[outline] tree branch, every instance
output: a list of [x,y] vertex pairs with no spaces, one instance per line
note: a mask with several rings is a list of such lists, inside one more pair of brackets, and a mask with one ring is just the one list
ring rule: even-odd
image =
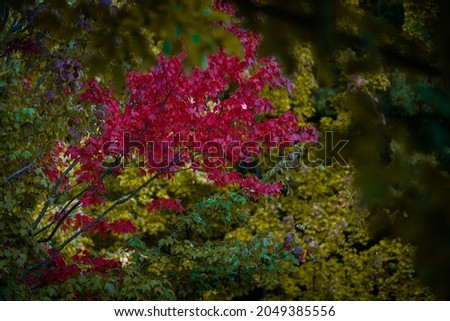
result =
[[43,267],[50,263],[51,259],[52,259],[57,255],[71,242],[83,233],[89,229],[103,219],[104,217],[118,206],[126,202],[137,195],[139,192],[164,173],[168,172],[171,166],[179,164],[180,160],[180,154],[177,154],[171,164],[163,169],[159,171],[151,177],[145,182],[127,196],[123,198],[116,201],[100,215],[91,222],[79,230],[66,240],[59,246],[56,249],[49,257],[39,263],[33,264],[27,267],[21,274],[22,279],[32,271],[38,268]]
[[[95,186],[91,185],[90,185],[74,196],[68,201],[66,203],[63,207],[59,212],[64,212],[69,205],[80,196]],[[61,224],[67,217],[80,203],[81,202],[77,202],[65,215],[58,220],[58,224],[56,225],[60,226]],[[56,221],[52,221],[44,227],[34,233],[34,237],[35,236],[46,230],[52,226],[55,222]],[[96,182],[101,180],[108,174],[109,170],[107,169],[100,177]]]
[[[82,203],[79,201],[78,201],[60,218],[50,234],[50,235],[45,238],[41,238],[36,241],[39,243],[44,243],[50,241],[56,233],[58,229],[62,224],[67,217]],[[49,228],[52,224],[53,226],[53,221],[52,223],[46,226],[46,228]]]
[[146,187],[153,181],[165,172],[167,172],[169,168],[165,168],[165,169],[158,172],[150,178],[135,190],[127,196],[115,202],[99,216],[87,225],[82,228],[75,233],[61,244],[48,258],[38,263],[29,266],[22,272],[21,277],[23,278],[27,275],[32,271],[38,268],[46,266],[50,261],[52,259],[57,255],[71,242],[83,233],[99,222],[101,220],[110,212],[118,206],[126,202],[135,196],[143,189]]
[[[8,182],[16,177],[30,168],[35,164],[42,155],[42,152],[40,152],[36,158],[28,164],[22,168],[13,173],[6,178],[6,182]],[[0,182],[0,187],[3,187],[5,183],[1,182]]]
[[73,161],[71,165],[65,170],[54,186],[51,192],[50,191],[50,196],[47,200],[42,210],[41,211],[33,224],[33,229],[37,228],[38,225],[42,219],[50,204],[54,201],[56,196],[56,192],[63,180],[72,169],[78,164],[79,160],[78,159],[74,161]]
[[110,212],[118,206],[126,202],[135,196],[143,189],[148,186],[151,182],[161,175],[164,171],[160,171],[153,176],[135,190],[127,196],[115,202],[99,216],[87,225],[85,226],[75,233],[65,241],[57,248],[55,253],[59,253],[72,241],[77,237],[86,231],[101,220]]

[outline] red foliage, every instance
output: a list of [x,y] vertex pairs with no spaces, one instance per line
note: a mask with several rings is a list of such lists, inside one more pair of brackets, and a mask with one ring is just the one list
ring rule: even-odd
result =
[[[106,109],[102,133],[93,135],[78,146],[71,146],[67,152],[67,156],[80,159],[77,182],[96,184],[96,188],[85,194],[81,200],[84,206],[102,204],[103,185],[97,181],[104,170],[106,156],[111,156],[125,164],[137,159],[138,165],[148,173],[160,172],[169,177],[177,169],[187,166],[194,170],[202,170],[208,173],[208,177],[219,185],[242,182],[244,187],[255,190],[251,195],[273,195],[279,192],[279,185],[256,183],[255,179],[242,181],[243,177],[230,171],[239,161],[262,155],[264,148],[283,148],[300,141],[310,142],[317,140],[317,133],[313,127],[299,128],[297,117],[290,111],[277,118],[267,119],[263,116],[272,111],[273,104],[261,95],[265,88],[271,89],[282,86],[289,86],[289,82],[282,75],[278,64],[272,59],[256,57],[255,50],[259,42],[259,37],[247,31],[231,26],[230,30],[239,36],[245,51],[245,57],[241,59],[222,50],[209,57],[206,69],[194,68],[191,74],[186,74],[183,67],[184,54],[170,58],[159,56],[157,66],[145,73],[131,72],[127,75],[126,100],[118,101],[109,90],[105,90],[94,80],[87,82],[80,98],[90,104],[96,104]],[[116,163],[113,169],[117,175],[126,167]]]
[[[45,281],[48,283],[62,283],[71,278],[75,276],[81,272],[81,268],[74,264],[67,264],[64,258],[60,252],[53,257],[49,263],[44,269],[42,274],[40,278],[40,282]],[[54,255],[54,251],[55,250],[51,249],[48,251],[49,255]]]
[[31,82],[28,78],[23,78],[22,82],[22,86],[25,91],[28,91],[32,89],[33,87],[33,86]]
[[[114,96],[112,91],[101,86],[99,81],[93,79],[85,83],[80,98],[81,104],[97,106],[101,120],[99,128],[88,137],[69,147],[62,158],[59,144],[48,158],[57,159],[45,171],[51,181],[57,182],[63,173],[59,170],[66,162],[78,160],[73,185],[89,186],[79,199],[83,207],[102,205],[106,190],[102,182],[102,176],[107,168],[115,175],[120,175],[130,162],[137,162],[141,169],[140,176],[157,174],[161,177],[170,177],[177,169],[186,168],[196,171],[203,170],[209,179],[218,185],[238,184],[249,198],[256,199],[263,195],[275,196],[281,193],[282,183],[264,183],[255,177],[243,176],[235,170],[237,164],[242,161],[249,162],[264,156],[268,149],[277,148],[281,149],[299,142],[313,142],[317,140],[317,131],[311,126],[302,128],[298,126],[299,120],[292,112],[287,112],[277,118],[267,117],[273,109],[273,103],[262,95],[264,90],[284,87],[291,91],[291,84],[282,75],[279,65],[273,59],[256,57],[256,50],[260,41],[260,36],[243,29],[237,24],[223,25],[240,39],[244,54],[242,58],[227,54],[224,49],[209,57],[206,68],[197,67],[187,74],[183,65],[185,53],[170,58],[160,55],[156,66],[144,73],[131,72],[126,75],[126,89],[120,101]],[[61,254],[55,255],[44,271],[44,278],[52,282],[62,282],[82,272],[103,273],[112,269],[120,269],[119,261],[95,257],[85,250],[80,250],[72,258],[73,264],[67,264]],[[109,223],[104,218],[89,228],[88,233],[97,233],[103,237],[110,233],[135,233],[137,229],[131,221],[119,220]],[[94,218],[81,214],[70,216],[63,212],[54,216],[54,220],[65,220],[61,228],[77,230],[92,224]],[[184,208],[179,200],[157,199],[147,205],[148,212],[166,210],[182,213]],[[233,14],[234,10],[228,1],[217,1],[215,8]],[[60,188],[70,188],[68,179],[64,177]],[[24,79],[24,88],[30,88],[31,83]],[[290,244],[285,244],[286,249],[290,250]]]
[[110,270],[115,269],[121,269],[121,264],[119,261],[111,259],[107,259],[100,257],[95,257],[91,255],[89,251],[85,250],[78,250],[76,254],[72,257],[72,261],[76,263],[80,264],[85,267],[85,271],[90,271],[100,273],[104,273]]
[[63,283],[69,279],[81,274],[92,273],[100,274],[109,273],[112,271],[116,271],[120,273],[122,267],[119,261],[112,259],[107,259],[100,257],[96,257],[92,255],[86,250],[78,250],[71,258],[72,264],[68,264],[61,253],[55,254],[55,249],[49,249],[48,254],[53,256],[49,263],[44,268],[38,278],[32,275],[28,275],[25,280],[29,285],[38,286],[43,283],[48,284]]
[[[119,219],[114,220],[112,223],[108,223],[104,218],[98,222],[92,225],[87,231],[87,233],[98,234],[102,237],[106,237],[109,232],[116,234],[136,233],[137,229],[131,220]],[[67,215],[67,212],[63,211],[57,213],[51,217],[51,220],[56,221],[64,220],[61,226],[62,231],[69,230],[77,230],[85,227],[93,222],[95,219],[84,214],[76,214],[72,217]]]
[[[89,233],[96,233],[103,237],[107,237],[108,231],[116,234],[137,233],[137,229],[134,225],[130,220],[119,219],[109,223],[104,219],[103,219],[91,226],[88,230]],[[73,220],[72,228],[75,230],[82,228],[90,224],[95,220],[92,218],[83,214],[76,214]]]
[[34,55],[38,54],[41,50],[41,48],[39,44],[33,41],[19,40],[15,40],[8,43],[7,44],[7,52],[10,53],[15,52],[19,52],[25,56],[30,55]]
[[109,224],[109,230],[113,233],[117,234],[136,233],[138,229],[134,225],[132,221],[128,220],[120,219],[118,219],[113,221],[113,222]]
[[223,173],[218,170],[209,173],[208,178],[214,181],[219,186],[225,186],[231,184],[237,184],[241,182],[242,180],[242,176],[240,173],[236,172],[229,172]]
[[245,194],[254,199],[256,199],[263,195],[271,196],[275,196],[281,194],[282,184],[279,182],[271,184],[267,184],[263,183],[255,177],[247,177],[241,182],[241,186],[244,190]]
[[236,13],[236,9],[234,8],[229,0],[215,0],[214,3],[213,8],[217,10],[222,11],[231,15],[233,15]]
[[180,201],[181,200],[175,199],[158,199],[152,201],[147,205],[147,209],[149,212],[156,211],[160,211],[164,209],[167,210],[176,212],[181,213],[185,210]]

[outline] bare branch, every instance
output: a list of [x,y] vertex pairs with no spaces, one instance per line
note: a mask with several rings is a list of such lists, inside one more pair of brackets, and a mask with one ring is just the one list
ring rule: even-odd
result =
[[38,268],[41,268],[45,266],[57,255],[71,242],[83,233],[89,229],[100,221],[110,212],[118,206],[126,202],[135,196],[143,189],[149,185],[154,180],[164,173],[168,171],[168,168],[165,169],[158,172],[150,178],[135,190],[127,196],[115,202],[100,215],[95,219],[87,225],[82,228],[75,233],[65,241],[46,259],[38,263],[29,266],[25,269],[21,275],[22,278],[29,274],[32,271]]
[[[73,205],[58,221],[56,225],[53,229],[49,236],[48,236],[45,238],[41,238],[36,241],[39,243],[44,243],[49,241],[53,238],[56,233],[58,229],[62,224],[67,217],[82,203],[79,201]],[[52,224],[47,226],[49,227],[48,228],[52,225],[54,225]]]
[[[128,201],[132,198],[136,196],[140,191],[146,187],[157,178],[163,174],[168,172],[171,166],[168,166],[161,170],[160,170],[141,185],[127,196],[114,202],[110,207],[105,210],[91,222],[79,230],[66,240],[59,246],[56,249],[48,258],[42,261],[32,265],[28,266],[21,274],[21,278],[23,278],[35,269],[44,267],[69,244],[75,239],[96,224],[101,221],[104,217],[118,206]],[[180,154],[177,154],[173,161],[171,165],[178,165],[180,161]]]
[[79,160],[78,159],[74,161],[70,164],[70,165],[63,173],[54,186],[51,192],[50,191],[50,196],[47,200],[42,210],[41,211],[33,224],[33,229],[37,228],[38,225],[42,219],[50,204],[55,200],[56,194],[57,191],[63,180],[72,169],[78,164]]
[[[85,188],[66,202],[62,209],[58,212],[64,212],[71,203],[77,199],[83,194],[87,191],[95,187],[93,186],[95,185],[89,185],[89,186]],[[80,203],[81,202],[77,202],[67,213],[58,220],[58,228],[62,223],[67,217]],[[44,227],[35,232],[34,235],[35,236],[41,233],[51,227],[57,221],[52,221]],[[102,173],[102,174],[96,182],[103,180],[103,179],[109,172],[109,169]],[[54,234],[52,231],[52,235]],[[57,198],[56,196],[55,199]]]
[[[13,173],[6,178],[6,180],[7,182],[13,179],[22,173],[26,171],[34,165],[42,155],[42,152],[40,152],[36,158],[28,164],[22,168]],[[1,182],[0,182],[0,187],[3,187],[5,183]]]
[[118,206],[126,202],[135,196],[143,189],[149,185],[152,181],[161,175],[165,171],[160,171],[153,176],[144,183],[139,187],[127,196],[115,202],[99,216],[87,225],[75,233],[69,238],[65,241],[57,248],[55,253],[59,253],[72,241],[87,230],[100,221],[110,212]]

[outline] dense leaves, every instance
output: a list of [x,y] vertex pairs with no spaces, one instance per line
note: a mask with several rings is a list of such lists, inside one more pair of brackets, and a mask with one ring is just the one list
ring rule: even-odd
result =
[[[9,78],[4,87],[12,85],[2,93],[4,98],[5,154],[15,171],[5,177],[1,187],[5,194],[2,210],[2,227],[5,231],[2,273],[2,294],[9,298],[25,298],[28,292],[34,297],[55,297],[56,293],[65,299],[134,298],[196,298],[231,297],[245,293],[258,284],[274,284],[281,267],[294,257],[269,235],[256,236],[247,242],[218,239],[213,230],[218,221],[225,223],[230,229],[246,223],[245,203],[263,196],[279,196],[284,186],[271,176],[266,181],[238,171],[242,162],[250,163],[303,141],[314,142],[318,135],[313,127],[302,129],[296,116],[288,111],[278,117],[268,117],[275,107],[264,95],[265,91],[283,87],[292,89],[274,60],[255,56],[259,37],[236,26],[215,21],[241,40],[243,55],[235,56],[222,49],[207,57],[206,65],[186,71],[183,65],[190,52],[170,57],[158,54],[157,65],[144,72],[127,72],[124,92],[114,93],[107,77],[87,79],[83,66],[90,66],[82,56],[90,49],[77,40],[89,40],[88,20],[80,21],[88,33],[66,46],[55,46],[54,33],[40,33],[55,11],[71,14],[82,7],[57,8],[51,2],[11,14],[20,18],[7,24],[4,71]],[[231,185],[235,192],[197,202],[195,206],[170,197],[152,196],[151,191],[184,170],[192,172],[194,176],[224,186]],[[163,224],[168,229],[155,240],[140,241],[138,235],[126,246],[125,237],[138,231],[139,217],[161,216],[169,213],[176,214]],[[118,210],[124,205],[139,199],[147,209],[133,217],[130,212]],[[24,45],[21,39],[10,40],[10,33],[23,33],[22,27],[29,31],[35,46]],[[122,243],[120,254],[111,254],[111,245]],[[141,282],[142,291],[131,296],[133,284]],[[20,240],[22,249],[9,245],[10,240]],[[207,235],[208,242],[198,240],[194,234]],[[20,229],[16,228],[9,217],[17,218]],[[243,288],[232,290],[236,284],[248,284]],[[37,17],[43,21],[33,30]],[[148,277],[162,281],[147,283]],[[95,294],[99,285],[106,291]],[[23,11],[34,15],[25,19]],[[10,18],[9,7],[4,18]],[[29,127],[32,135],[22,130]],[[23,164],[18,159],[30,160]],[[8,259],[17,254],[17,260]]]
[[[427,280],[440,298],[447,298],[448,287],[437,272],[448,271],[448,225],[445,220],[448,173],[448,105],[445,58],[436,31],[443,26],[438,17],[448,5],[438,0],[422,5],[409,1],[362,1],[312,2],[236,1],[237,9],[227,1],[168,1],[83,1],[63,2],[5,1],[0,7],[0,83],[2,140],[0,161],[1,181],[0,299],[230,299],[234,298],[281,299],[429,299],[434,297],[416,279]],[[328,148],[341,139],[350,140],[337,164]],[[291,73],[290,82],[274,59],[257,56],[257,52],[276,54]],[[263,35],[243,29],[243,23]]]
[[441,31],[449,29],[448,2],[439,0],[427,1],[301,1],[268,1],[233,1],[239,8],[237,15],[245,16],[248,27],[264,34],[262,52],[278,55],[289,70],[295,69],[295,45],[308,43],[316,64],[313,72],[318,82],[318,91],[313,95],[319,111],[313,117],[327,128],[340,131],[342,139],[349,140],[347,160],[352,159],[357,170],[355,182],[363,193],[362,202],[370,207],[370,224],[372,233],[377,236],[401,237],[418,246],[416,262],[422,278],[443,298],[448,299],[449,287],[446,271],[450,267],[448,209],[447,202],[449,173],[448,150],[450,141],[448,112],[449,100],[448,94],[449,66],[447,57],[449,40],[448,34]]

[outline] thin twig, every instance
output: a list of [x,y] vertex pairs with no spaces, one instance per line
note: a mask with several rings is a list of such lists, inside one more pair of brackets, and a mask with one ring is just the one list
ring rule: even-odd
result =
[[[65,211],[70,204],[77,199],[83,194],[89,190],[95,187],[94,185],[89,185],[89,186],[85,188],[66,202],[62,209],[59,211],[60,213]],[[35,236],[41,233],[51,227],[57,221],[53,221],[33,234]],[[58,220],[58,227],[60,224],[60,222],[64,221],[67,217],[74,209],[73,206],[67,213]],[[102,180],[109,172],[107,169],[99,178],[95,183]],[[60,197],[63,193],[56,195],[55,200]],[[79,201],[75,206],[79,205]]]
[[51,192],[50,191],[50,195],[41,211],[33,224],[33,229],[36,229],[46,212],[50,204],[54,201],[56,196],[56,192],[64,179],[71,170],[78,164],[79,160],[77,159],[65,170],[54,186]]
[[164,173],[168,171],[168,168],[160,171],[154,175],[150,178],[134,191],[127,196],[117,201],[108,208],[100,215],[88,224],[79,230],[66,240],[46,259],[38,263],[29,266],[24,270],[22,274],[22,278],[29,274],[32,271],[38,268],[43,267],[50,263],[51,259],[52,259],[57,255],[71,242],[83,233],[89,229],[100,221],[110,212],[118,206],[126,202],[135,196],[143,189],[146,187],[154,180]]
[[[41,157],[42,153],[41,151],[36,158],[24,167],[18,170],[7,177],[6,180],[7,182],[13,179],[33,166],[38,160]],[[5,183],[1,182],[0,182],[0,187],[3,187]]]
[[[53,229],[49,236],[45,237],[46,238],[41,238],[37,240],[38,243],[42,243],[49,242],[54,236],[58,230],[58,229],[62,224],[67,217],[81,204],[81,201],[79,201],[73,205],[58,221],[56,225]],[[51,226],[50,224],[49,228]]]

